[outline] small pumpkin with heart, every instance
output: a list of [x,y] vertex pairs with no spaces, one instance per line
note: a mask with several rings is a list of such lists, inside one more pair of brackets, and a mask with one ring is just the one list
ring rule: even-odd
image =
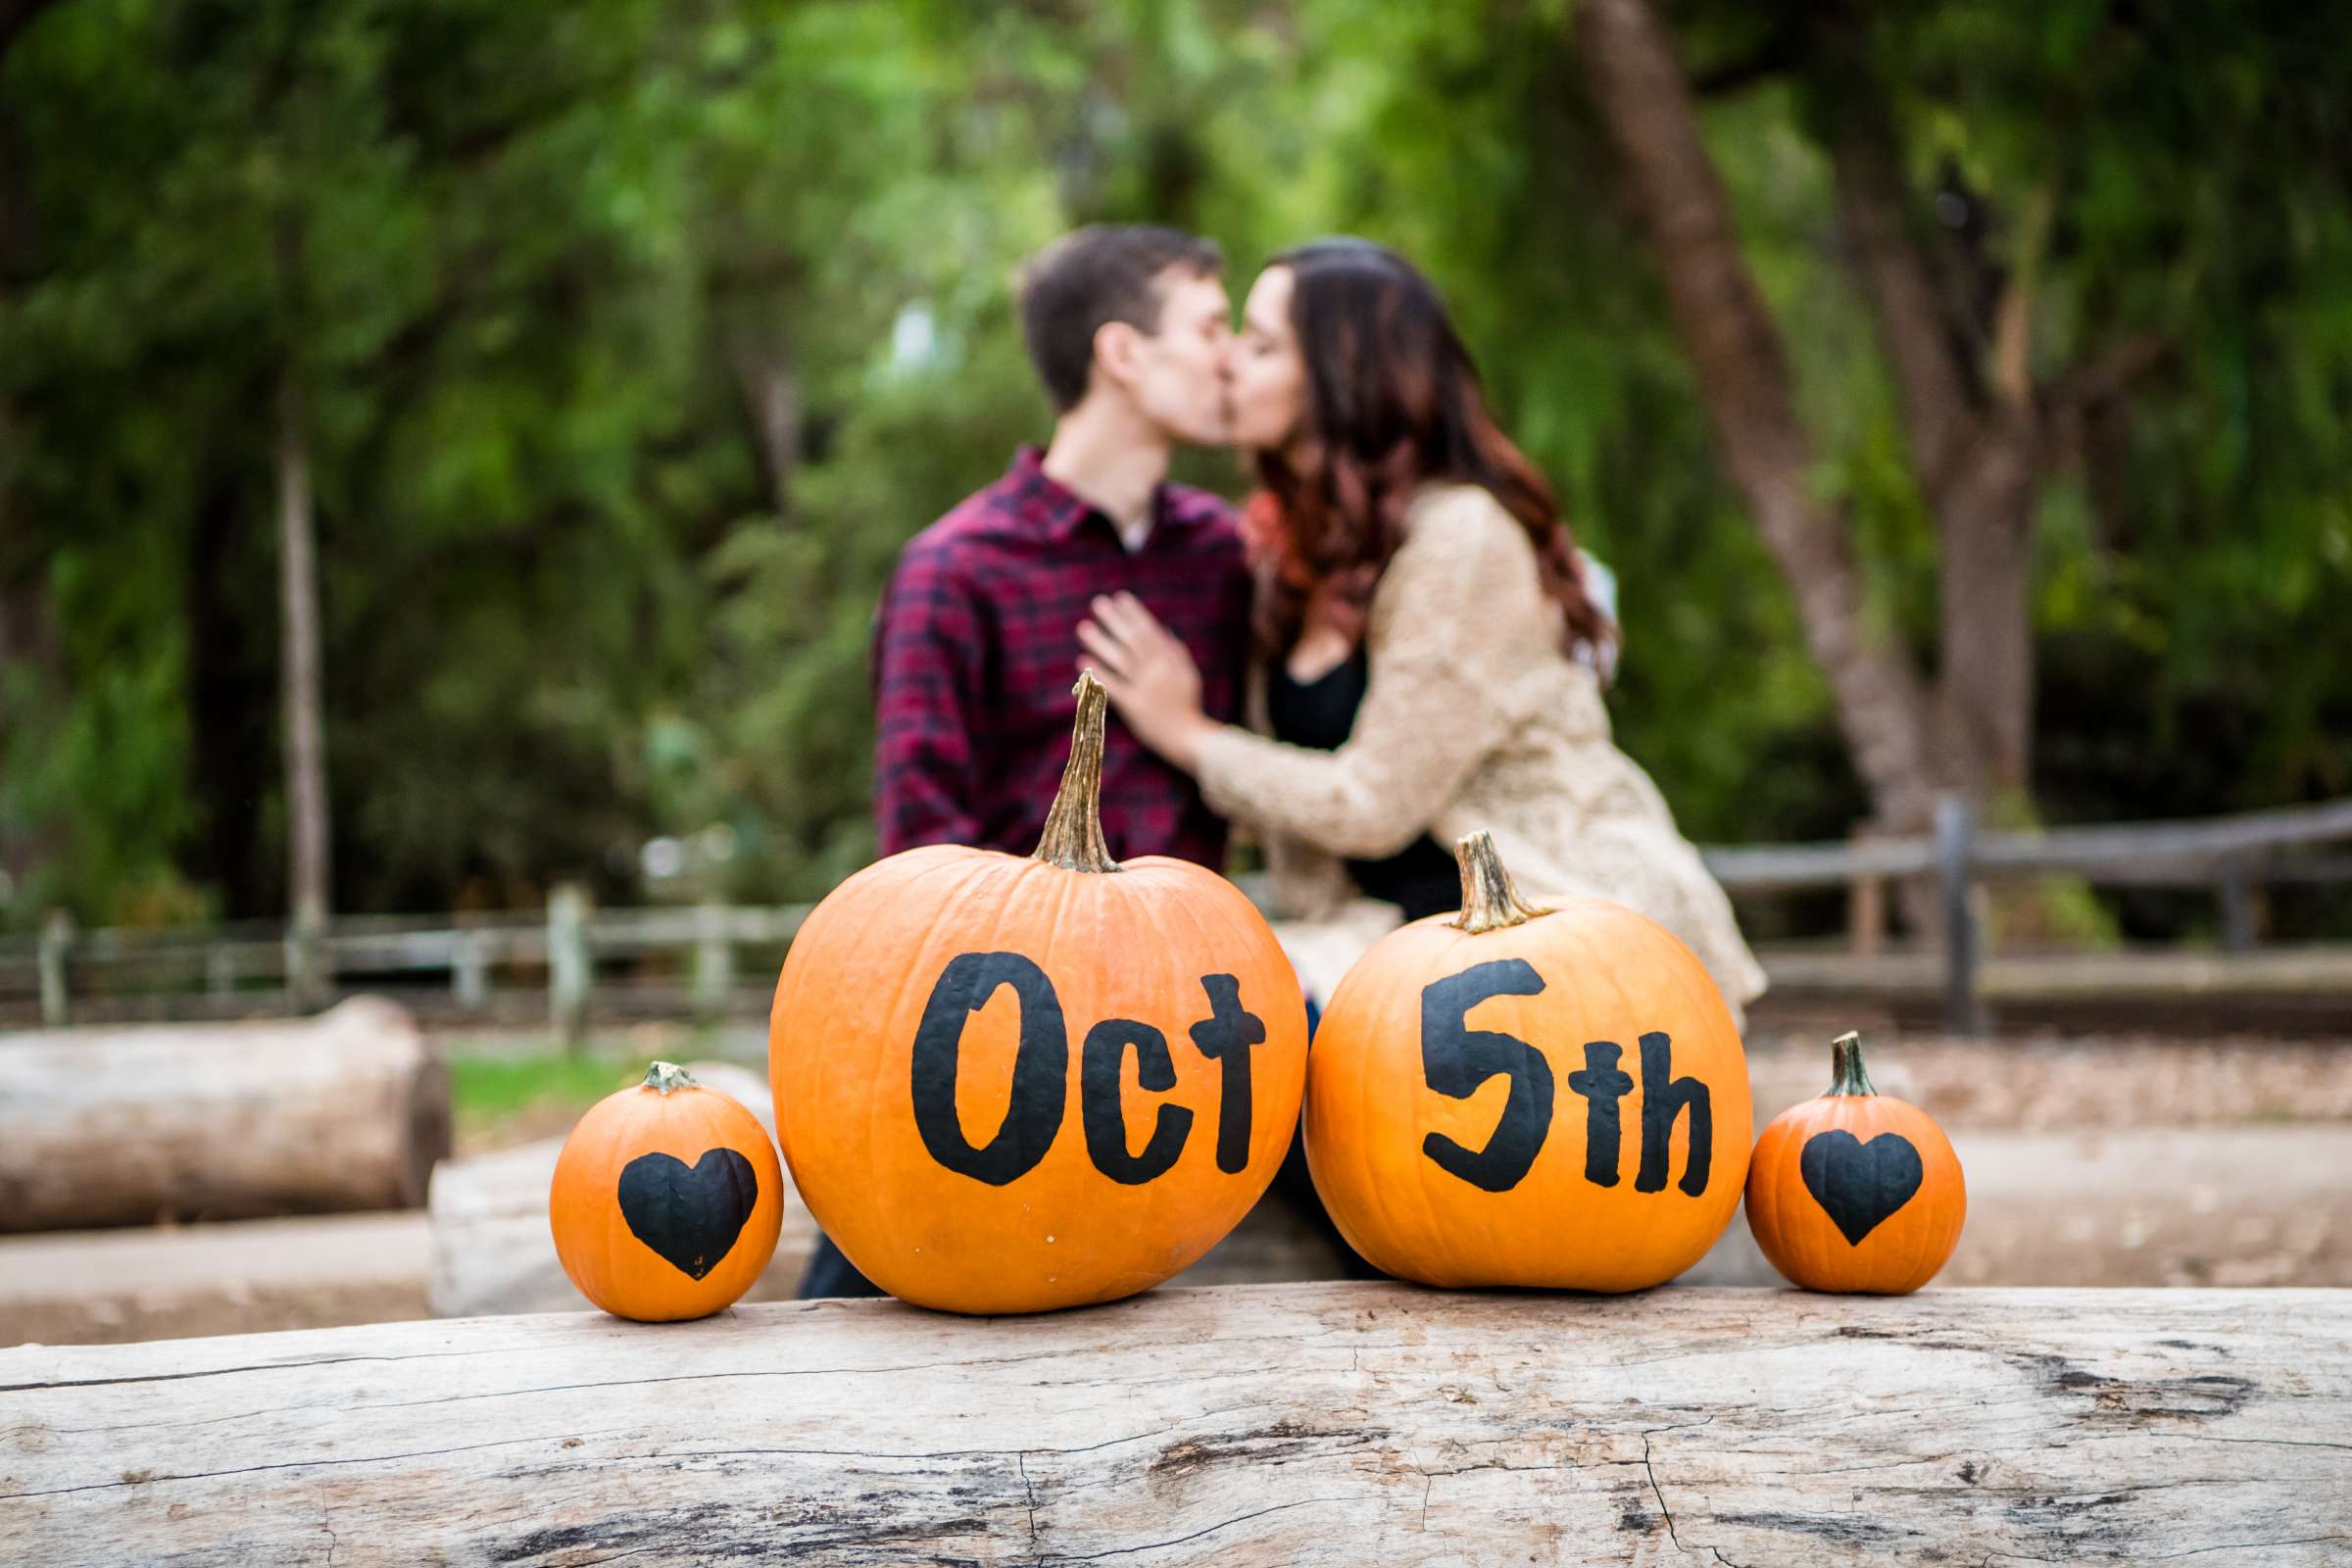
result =
[[1755,1145],[1744,1191],[1749,1229],[1772,1265],[1794,1285],[1819,1292],[1900,1295],[1920,1289],[1941,1269],[1955,1250],[1966,1214],[1963,1170],[1946,1135],[1924,1110],[1900,1099],[1877,1094],[1866,1071],[1859,1035],[1849,1032],[1833,1042],[1833,1084],[1826,1094],[1786,1109],[1769,1123]]
[[558,1155],[548,1210],[559,1261],[589,1301],[615,1316],[650,1322],[696,1318],[720,1310],[741,1298],[768,1265],[780,1232],[784,1188],[776,1151],[756,1115],[731,1096],[701,1086],[684,1068],[657,1060],[640,1084],[610,1096],[583,1114]]

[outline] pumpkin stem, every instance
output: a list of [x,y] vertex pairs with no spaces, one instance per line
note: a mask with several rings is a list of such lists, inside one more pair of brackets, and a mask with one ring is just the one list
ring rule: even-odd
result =
[[1865,1067],[1859,1033],[1850,1031],[1833,1041],[1833,1082],[1827,1096],[1870,1096],[1876,1093]]
[[1490,832],[1482,829],[1457,840],[1454,850],[1462,886],[1462,911],[1453,925],[1471,935],[1525,923],[1536,916],[1551,912],[1547,907],[1528,904],[1518,892],[1506,867],[1501,863]]
[[680,1088],[699,1087],[696,1079],[682,1067],[666,1061],[657,1060],[650,1064],[643,1080],[643,1086],[653,1088],[664,1096]]
[[1033,858],[1068,870],[1104,873],[1122,869],[1109,853],[1100,823],[1100,792],[1107,691],[1091,671],[1082,672],[1073,690],[1078,702],[1069,760]]

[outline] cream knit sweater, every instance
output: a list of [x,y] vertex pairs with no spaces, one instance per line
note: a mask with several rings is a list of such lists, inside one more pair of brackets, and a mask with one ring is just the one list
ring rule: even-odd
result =
[[[1387,858],[1426,832],[1444,846],[1481,827],[1492,831],[1503,861],[1529,896],[1590,894],[1622,903],[1657,920],[1693,949],[1739,1018],[1766,979],[1740,933],[1727,898],[1675,826],[1670,809],[1649,777],[1614,745],[1594,673],[1563,651],[1559,608],[1542,592],[1535,551],[1525,532],[1485,489],[1465,484],[1429,486],[1410,505],[1407,533],[1377,585],[1365,633],[1370,682],[1348,742],[1332,753],[1291,746],[1228,725],[1202,745],[1198,775],[1206,802],[1264,842],[1277,906],[1310,921],[1348,920],[1354,892],[1342,859]],[[1262,679],[1252,710],[1262,720]]]

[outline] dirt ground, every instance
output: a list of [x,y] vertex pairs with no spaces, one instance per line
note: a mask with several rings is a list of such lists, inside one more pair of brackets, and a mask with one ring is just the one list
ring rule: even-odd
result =
[[[2185,1041],[2151,1035],[1977,1041],[1888,1032],[1866,1042],[1876,1087],[1929,1108],[1954,1137],[1970,1178],[1970,1226],[1942,1284],[2352,1285],[2352,1038],[2277,1041],[2247,1037]],[[407,1213],[0,1239],[0,1343],[100,1343],[422,1317],[431,1243],[422,1213]],[[1770,1032],[1749,1041],[1757,1122],[1828,1085],[1827,1041],[1810,1034]],[[1236,1235],[1220,1277],[1298,1277],[1298,1259],[1265,1241],[1282,1227],[1269,1223],[1261,1236]],[[560,1134],[577,1112],[540,1105],[475,1133],[460,1154]],[[1693,1278],[1706,1283],[1774,1283],[1740,1222]]]
[[[1961,1130],[2198,1127],[2319,1121],[2352,1122],[2352,1032],[2341,1038],[2278,1040],[2247,1036],[2185,1040],[2158,1035],[1957,1039],[1936,1035],[1865,1036],[1865,1059],[1878,1092],[1913,1101],[1954,1133]],[[1781,1032],[1749,1039],[1750,1077],[1760,1120],[1829,1087],[1829,1048],[1826,1038]]]

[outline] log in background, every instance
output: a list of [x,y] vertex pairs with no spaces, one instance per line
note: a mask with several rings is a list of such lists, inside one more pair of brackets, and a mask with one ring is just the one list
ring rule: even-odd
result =
[[22,1033],[0,1038],[0,1234],[265,1215],[415,1207],[425,1200],[429,1172],[451,1148],[451,1092],[447,1067],[403,1007],[363,996],[313,1018]]
[[2323,1564],[2352,1559],[2352,1293],[2317,1291],[1933,1291],[1894,1300],[1691,1288],[1622,1298],[1435,1293],[1386,1283],[1165,1290],[1102,1308],[1018,1319],[964,1320],[883,1301],[752,1305],[700,1323],[646,1328],[591,1313],[458,1320],[128,1346],[0,1350],[0,1561],[49,1564],[714,1563],[1059,1564],[1699,1563],[1746,1568],[1827,1562]]

